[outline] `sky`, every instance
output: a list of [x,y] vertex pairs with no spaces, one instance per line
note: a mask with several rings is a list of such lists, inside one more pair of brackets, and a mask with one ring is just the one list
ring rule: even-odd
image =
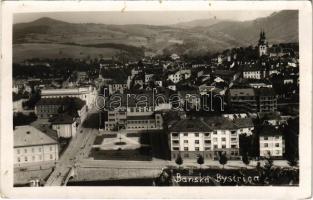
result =
[[253,20],[262,17],[266,17],[272,14],[276,10],[256,11],[248,11],[243,11],[170,11],[166,11],[162,12],[158,11],[140,12],[136,11],[120,12],[64,12],[42,13],[30,13],[14,14],[14,23],[20,23],[33,21],[42,17],[48,17],[59,20],[68,22],[77,23],[92,23],[113,24],[117,24],[121,25],[128,24],[138,24],[161,25],[167,25],[190,21],[198,19],[206,19],[213,18],[227,20],[233,20],[240,21]]

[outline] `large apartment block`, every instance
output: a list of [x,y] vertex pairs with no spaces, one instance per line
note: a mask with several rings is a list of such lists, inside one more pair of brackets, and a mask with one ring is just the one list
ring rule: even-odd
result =
[[234,112],[247,112],[251,113],[260,112],[275,112],[277,109],[277,99],[274,91],[273,88],[230,88],[229,91],[228,103]]
[[251,118],[244,118],[242,123],[237,122],[242,119],[236,119],[236,122],[228,118],[217,116],[219,117],[184,119],[173,122],[169,124],[169,143],[172,159],[176,159],[179,153],[184,159],[195,159],[198,155],[202,155],[206,159],[217,159],[220,152],[226,152],[226,154],[229,158],[238,159],[239,157],[239,135],[245,133],[248,135],[252,134],[254,127]]

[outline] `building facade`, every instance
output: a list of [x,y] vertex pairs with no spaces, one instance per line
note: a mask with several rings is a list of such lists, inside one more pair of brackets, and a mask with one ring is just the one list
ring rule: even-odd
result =
[[91,86],[90,87],[76,88],[72,88],[52,89],[45,89],[41,90],[41,98],[56,98],[75,97],[79,98],[84,101],[85,101],[88,108],[90,108],[94,105],[97,93],[96,89]]
[[236,112],[257,112],[257,97],[253,88],[237,88],[235,89],[230,89],[229,92],[229,104],[233,111]]
[[34,163],[48,161],[54,161],[58,160],[59,156],[59,146],[57,141],[39,130],[31,126],[27,125],[25,126],[16,126],[14,132],[14,164]]
[[62,114],[60,115],[52,121],[51,126],[52,124],[52,129],[56,131],[59,139],[61,137],[64,138],[69,138],[74,137],[76,136],[77,128],[77,124],[76,119],[66,114]]
[[282,132],[277,128],[270,126],[265,126],[261,129],[259,137],[260,157],[265,157],[270,156],[275,158],[280,158],[284,155],[285,149],[285,141]]
[[247,132],[249,134],[254,128],[249,125],[245,126],[241,125],[240,127],[233,122],[229,119],[224,117],[209,117],[211,118],[189,119],[183,119],[179,121],[173,123],[169,128],[169,144],[171,152],[171,158],[176,159],[179,153],[183,159],[196,159],[200,155],[209,160],[218,159],[221,152],[226,153],[227,157],[231,159],[240,159],[239,150],[239,135]]

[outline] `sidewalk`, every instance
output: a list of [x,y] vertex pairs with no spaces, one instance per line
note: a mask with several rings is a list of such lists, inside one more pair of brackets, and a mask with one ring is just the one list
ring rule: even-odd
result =
[[[257,162],[260,162],[260,166],[264,166],[265,162],[265,160],[255,161],[250,161],[249,165],[246,166],[241,160],[229,160],[224,166],[225,169],[244,168],[246,168],[251,169],[256,167],[257,166]],[[220,161],[210,160],[205,160],[201,167],[204,168],[209,168],[213,167],[220,168],[224,167],[218,162]],[[191,168],[197,167],[197,169],[200,165],[195,161],[191,160],[183,160],[183,165],[182,163],[181,167],[193,167]],[[287,164],[289,163],[285,160],[274,160],[273,162],[273,166],[284,167],[291,167]],[[172,166],[179,166],[175,163],[174,159],[173,161],[168,161],[169,165]]]

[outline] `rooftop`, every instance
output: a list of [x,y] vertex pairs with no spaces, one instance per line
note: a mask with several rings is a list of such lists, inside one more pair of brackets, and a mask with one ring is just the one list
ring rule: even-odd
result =
[[228,130],[235,129],[237,128],[233,122],[230,119],[219,116],[213,116],[215,117],[210,117],[204,118],[205,123],[213,130]]
[[75,120],[75,118],[74,118],[68,114],[64,113],[61,114],[60,114],[55,118],[53,119],[51,123],[54,124],[72,124]]
[[44,89],[41,91],[41,95],[44,96],[61,95],[76,95],[85,94],[91,92],[90,88],[86,87],[82,88],[70,88],[54,89]]
[[260,96],[274,96],[276,95],[274,89],[272,88],[257,88],[259,89],[255,89],[259,97]]
[[254,126],[253,122],[251,118],[236,118],[238,119],[234,119],[233,122],[235,125],[236,126],[239,128],[253,127]]
[[178,121],[174,123],[172,127],[170,129],[171,131],[184,132],[189,132],[206,131],[211,131],[210,127],[204,122],[202,120],[196,119],[185,119]]
[[78,98],[74,97],[68,97],[64,98],[42,98],[37,102],[36,106],[41,105],[60,105],[69,106],[72,102],[76,110],[80,110],[86,103],[86,102]]
[[147,115],[145,116],[127,116],[127,120],[144,120],[151,119],[155,119],[154,115]]
[[269,125],[266,125],[262,127],[261,126],[260,133],[259,135],[262,136],[278,136],[282,135],[282,133],[280,129],[274,127]]
[[234,89],[235,88],[229,90],[230,94],[230,96],[255,96],[255,92],[253,88],[238,88]]
[[16,126],[14,132],[14,147],[31,146],[41,145],[50,144],[57,144],[57,141],[47,135],[34,127],[27,125],[23,126]]

